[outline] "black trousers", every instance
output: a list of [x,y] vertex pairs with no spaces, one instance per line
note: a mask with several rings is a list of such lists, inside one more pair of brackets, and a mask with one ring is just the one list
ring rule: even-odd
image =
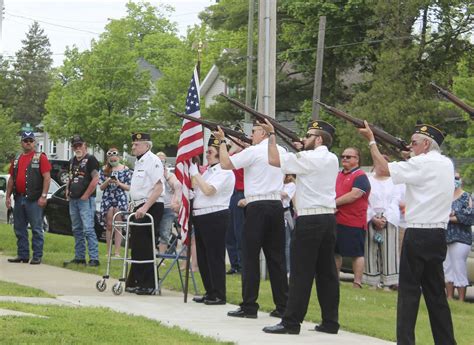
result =
[[338,329],[339,285],[339,280],[334,258],[334,250],[336,242],[336,223],[334,214],[301,216],[297,218],[295,228],[291,239],[290,256],[290,281],[287,308],[282,320],[283,324],[290,328],[299,328],[306,314],[310,298],[313,281],[316,280],[316,290],[321,310],[322,324],[326,325],[331,329]]
[[193,217],[193,221],[195,232],[197,257],[201,278],[207,295],[209,299],[213,299],[218,298],[222,300],[226,300],[226,283],[225,260],[225,245],[226,231],[229,225],[229,209]]
[[421,293],[423,293],[427,307],[435,345],[449,345],[456,344],[454,336],[451,314],[446,298],[443,265],[447,249],[444,229],[407,228],[403,241],[400,263],[397,315],[397,344],[410,345],[415,344],[415,327]]
[[246,217],[243,231],[242,244],[243,265],[242,276],[242,294],[243,300],[240,305],[243,310],[249,313],[257,313],[259,306],[257,302],[259,290],[260,278],[260,264],[259,257],[262,247],[265,256],[269,274],[273,298],[277,310],[284,313],[288,296],[288,282],[286,273],[285,246],[285,232],[283,211],[283,207],[281,201],[275,200],[276,201],[256,201],[248,204],[246,210]]
[[[153,260],[153,248],[155,245],[152,240],[152,236],[150,226],[130,226],[130,236],[131,260]],[[154,267],[153,263],[139,264],[132,263],[130,269],[125,286],[130,287],[155,288],[154,275]],[[147,212],[153,217],[154,222],[154,226],[157,230],[162,217],[164,208],[164,203],[154,203]],[[132,220],[138,223],[150,223],[149,217],[145,217],[138,220]],[[140,205],[134,208],[134,212],[143,205]]]

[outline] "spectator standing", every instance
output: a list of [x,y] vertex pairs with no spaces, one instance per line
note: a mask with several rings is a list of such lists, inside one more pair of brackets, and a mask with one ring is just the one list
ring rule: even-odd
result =
[[336,184],[336,201],[337,211],[336,216],[337,224],[336,265],[339,273],[342,265],[342,257],[351,257],[354,276],[353,287],[358,288],[362,288],[361,284],[364,267],[364,245],[367,227],[367,219],[368,199],[370,192],[370,184],[367,176],[364,171],[360,168],[360,151],[356,148],[346,148],[343,152],[341,156],[342,165],[343,169],[339,172]]
[[292,200],[294,196],[296,191],[295,176],[292,174],[286,174],[284,178],[284,185],[283,189],[281,193],[282,202],[284,210],[285,228],[285,252],[287,273],[290,273],[290,250],[291,236],[294,226],[294,221],[293,217],[294,211],[292,208]]
[[235,177],[232,171],[222,169],[219,163],[219,140],[211,136],[209,140],[206,158],[208,165],[204,173],[200,174],[195,163],[190,167],[194,191],[193,215],[197,252],[197,256],[200,272],[205,291],[204,296],[192,298],[196,302],[211,305],[222,305],[226,303],[225,236],[229,224],[229,204],[234,189]]
[[[164,195],[163,180],[163,165],[159,158],[151,152],[152,144],[150,135],[147,133],[136,133],[132,135],[132,155],[136,156],[135,168],[133,172],[130,188],[131,209],[135,214],[134,222],[150,223],[150,219],[144,215],[147,213],[152,216],[154,224],[154,230],[149,226],[130,226],[130,237],[131,259],[137,261],[154,260],[154,245],[152,237],[152,230],[157,237],[157,232],[163,213],[164,206],[163,199]],[[126,291],[140,295],[151,295],[155,293],[154,269],[155,269],[153,262],[148,263],[131,263],[130,270],[126,283]]]
[[[99,179],[99,187],[103,192],[100,209],[101,218],[105,223],[107,249],[114,236],[115,252],[115,256],[120,256],[120,250],[122,239],[121,230],[115,231],[112,227],[112,223],[114,214],[120,211],[128,211],[128,198],[126,192],[130,189],[131,177],[131,172],[129,168],[120,163],[120,155],[117,147],[111,147],[106,154],[106,165],[100,170]],[[119,216],[115,219],[119,221],[123,218]]]
[[467,277],[467,270],[466,263],[472,244],[472,229],[471,227],[474,223],[474,216],[473,205],[471,197],[462,187],[462,180],[460,174],[456,171],[454,185],[455,183],[454,199],[452,203],[452,211],[450,215],[446,234],[447,250],[446,258],[443,264],[445,277],[447,298],[452,300],[455,288],[458,290],[458,296],[460,301],[465,301],[466,289],[469,284]]
[[369,178],[371,189],[367,214],[368,227],[367,236],[365,243],[365,268],[363,278],[364,283],[375,286],[383,286],[395,288],[398,283],[399,265],[399,232],[398,228],[400,219],[400,203],[401,201],[400,188],[393,184],[392,178],[385,176],[380,177],[374,172]]
[[96,193],[96,189],[99,179],[99,163],[95,157],[87,153],[87,146],[85,141],[78,135],[74,135],[71,141],[71,145],[74,152],[74,157],[70,159],[69,178],[66,194],[69,201],[69,211],[71,220],[72,230],[75,241],[75,255],[74,259],[64,262],[65,267],[69,264],[86,264],[86,240],[89,253],[89,266],[99,266],[99,262],[98,241],[94,226],[94,219],[96,208],[95,199]]
[[446,299],[443,265],[447,250],[445,230],[448,224],[454,190],[454,168],[451,160],[440,153],[440,146],[445,138],[442,132],[434,126],[423,124],[417,125],[411,138],[410,151],[411,157],[408,161],[387,163],[379,151],[372,132],[366,121],[365,128],[358,130],[368,140],[376,174],[380,176],[391,176],[394,184],[406,184],[406,209],[405,216],[407,227],[404,238],[400,261],[397,313],[397,344],[415,344],[415,328],[421,292],[424,296],[429,316],[434,343],[438,345],[456,345],[450,309]]
[[28,233],[28,224],[30,224],[32,231],[32,246],[33,256],[29,264],[40,264],[43,256],[43,246],[44,242],[43,233],[43,210],[47,203],[47,195],[51,179],[50,173],[51,169],[51,165],[44,153],[35,151],[35,137],[33,132],[23,132],[21,136],[21,145],[23,153],[17,156],[10,166],[9,172],[10,176],[8,181],[5,200],[7,209],[11,209],[11,196],[13,195],[15,203],[13,212],[14,222],[14,231],[17,238],[17,256],[8,260],[8,262],[15,263],[26,263],[30,260]]

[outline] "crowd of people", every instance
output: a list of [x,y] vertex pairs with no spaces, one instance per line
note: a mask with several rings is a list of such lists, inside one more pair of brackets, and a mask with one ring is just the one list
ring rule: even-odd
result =
[[[362,155],[357,147],[346,148],[339,159],[331,150],[336,128],[324,121],[311,121],[302,142],[293,144],[299,151],[292,154],[276,143],[275,130],[269,121],[253,125],[251,146],[236,140],[229,144],[220,128],[212,134],[207,147],[205,168],[192,163],[189,170],[194,191],[193,222],[198,264],[205,291],[204,296],[196,296],[193,301],[207,305],[226,304],[226,274],[242,274],[242,301],[238,309],[227,312],[230,317],[257,318],[260,277],[260,251],[265,255],[275,308],[269,315],[281,318],[280,324],[263,328],[266,333],[298,334],[307,309],[314,280],[321,311],[321,321],[315,331],[336,334],[339,329],[339,275],[344,257],[352,259],[353,287],[359,289],[364,284],[398,290],[397,323],[397,339],[400,344],[414,344],[414,331],[420,296],[424,295],[436,344],[455,344],[451,316],[447,299],[453,298],[456,288],[460,300],[464,300],[468,284],[466,262],[472,242],[471,227],[474,221],[472,198],[462,187],[461,177],[450,159],[441,154],[440,146],[445,137],[437,127],[417,124],[411,139],[409,159],[393,163],[380,152],[368,124],[358,132],[368,141],[374,167],[369,174],[361,169]],[[108,246],[114,240],[114,255],[121,256],[121,237],[112,228],[112,216],[119,211],[135,211],[135,222],[148,222],[146,214],[153,217],[155,244],[149,227],[133,226],[130,233],[131,258],[136,261],[151,260],[148,264],[131,264],[126,283],[126,292],[147,295],[155,293],[153,246],[165,253],[169,244],[170,230],[180,206],[181,187],[176,177],[165,168],[166,154],[153,154],[150,134],[136,132],[132,137],[132,153],[136,158],[133,170],[122,163],[119,150],[112,146],[107,152],[103,168],[95,157],[87,153],[87,145],[80,136],[74,136],[70,142],[75,155],[71,160],[67,192],[72,229],[75,241],[75,257],[64,264],[100,265],[97,239],[94,229],[95,195],[97,185],[103,192],[100,213]],[[11,163],[6,202],[10,208],[10,195],[15,198],[14,227],[19,254],[9,262],[39,264],[43,255],[42,210],[45,206],[51,167],[45,155],[35,152],[35,134],[26,131],[21,137],[23,152]],[[33,257],[30,262],[27,223],[31,224]],[[227,248],[231,268],[226,271],[225,255]],[[90,258],[86,262],[86,248]]]

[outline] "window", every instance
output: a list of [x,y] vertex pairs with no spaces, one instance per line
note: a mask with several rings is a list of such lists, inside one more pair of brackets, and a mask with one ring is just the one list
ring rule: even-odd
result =
[[49,155],[56,155],[57,153],[57,146],[55,141],[51,140],[49,140]]

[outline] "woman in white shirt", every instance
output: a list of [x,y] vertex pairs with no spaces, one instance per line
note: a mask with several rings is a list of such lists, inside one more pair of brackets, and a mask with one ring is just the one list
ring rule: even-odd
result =
[[283,189],[281,193],[281,197],[284,210],[285,228],[285,249],[286,263],[287,273],[291,272],[290,271],[290,248],[291,236],[294,226],[293,211],[291,208],[291,202],[294,196],[296,191],[295,176],[291,174],[286,174],[284,180],[284,185]]
[[235,178],[234,173],[230,170],[222,170],[219,161],[219,149],[220,141],[211,136],[206,154],[206,158],[209,164],[206,171],[201,175],[198,171],[197,167],[194,163],[190,168],[195,195],[193,205],[193,220],[195,232],[198,265],[205,290],[204,297],[194,297],[193,301],[210,305],[221,305],[226,303],[225,235],[229,222],[229,203],[234,190]]

